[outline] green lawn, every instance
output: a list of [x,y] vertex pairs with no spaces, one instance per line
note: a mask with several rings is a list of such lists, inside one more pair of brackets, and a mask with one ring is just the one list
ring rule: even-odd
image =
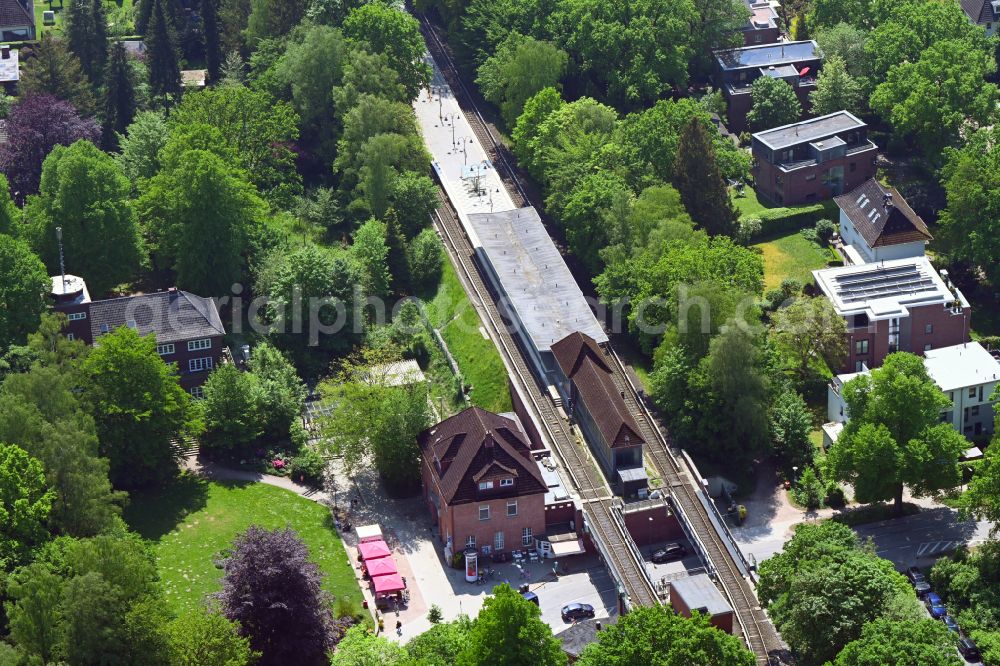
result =
[[827,266],[827,256],[818,246],[805,238],[796,230],[783,235],[775,237],[755,245],[754,247],[760,248],[763,254],[765,278],[765,289],[777,288],[784,279],[791,278],[798,280],[804,285],[813,282],[811,271]]
[[474,307],[467,297],[450,261],[446,260],[441,282],[434,297],[427,304],[428,316],[433,326],[439,329],[467,384],[472,387],[469,395],[472,403],[484,409],[496,412],[510,411],[512,407],[508,387],[506,370],[498,351],[490,338],[484,336],[480,330],[482,323]]
[[741,216],[749,214],[758,213],[768,208],[774,207],[769,204],[761,203],[758,199],[755,191],[752,187],[746,186],[743,192],[743,196],[737,196],[733,190],[732,195],[732,202]]
[[341,541],[330,523],[329,510],[320,504],[298,496],[289,491],[260,483],[212,482],[186,474],[166,489],[132,494],[124,516],[130,527],[152,542],[166,599],[174,611],[180,612],[196,608],[208,594],[219,591],[222,572],[212,563],[219,553],[230,546],[235,536],[253,523],[271,529],[288,526],[297,531],[309,548],[310,557],[326,576],[325,588],[338,599],[347,597],[360,608],[361,592]]
[[[39,40],[46,33],[58,34],[62,28],[64,11],[70,0],[52,0],[35,0],[34,9],[37,36]],[[130,12],[133,5],[133,0],[105,0],[105,8],[109,23],[114,23],[115,15],[119,9]],[[50,9],[55,12],[56,22],[55,26],[43,26],[43,12]],[[113,26],[109,26],[109,33],[113,35],[122,33],[116,31]],[[135,32],[130,20],[129,25],[132,29],[125,32]]]

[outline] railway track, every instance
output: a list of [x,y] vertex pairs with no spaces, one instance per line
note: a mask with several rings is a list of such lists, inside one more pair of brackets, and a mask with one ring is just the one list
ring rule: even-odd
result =
[[499,349],[514,379],[540,419],[540,424],[555,453],[561,460],[583,502],[583,512],[595,537],[603,546],[608,565],[614,569],[631,603],[642,605],[657,604],[656,593],[641,561],[630,547],[630,538],[615,518],[613,499],[600,472],[581,451],[572,432],[550,399],[536,380],[491,295],[476,266],[472,248],[455,211],[442,191],[438,191],[442,203],[435,215],[435,225],[455,263],[467,291],[493,332]]
[[[636,388],[628,378],[623,364],[609,344],[608,351],[613,360],[614,378],[641,430],[647,444],[646,451],[677,505],[685,515],[693,531],[697,535],[716,574],[716,578],[733,607],[745,641],[762,665],[789,658],[776,630],[762,608],[749,581],[744,576],[697,494],[694,480],[670,450],[668,440],[639,398]],[[477,108],[474,97],[463,80],[435,26],[425,16],[420,15],[421,27],[430,50],[478,139],[493,161],[497,172],[516,206],[532,206],[506,146],[499,141]],[[538,413],[544,416],[546,429],[585,501],[585,510],[602,538],[617,532],[610,498],[591,498],[582,490],[603,487],[605,480],[578,479],[574,470],[586,470],[589,475],[601,473],[582,459],[576,442],[543,392],[539,401],[537,393],[540,388],[520,353],[511,354],[508,349],[504,354],[517,357],[517,372]],[[649,594],[632,594],[633,601],[640,604],[657,602],[656,591],[649,586]],[[448,217],[454,217],[454,225],[450,233],[465,238],[456,214],[447,206]],[[614,555],[620,566],[630,560],[620,553],[621,549],[629,550],[627,544],[617,544],[619,553]],[[636,562],[626,568],[639,569],[638,577],[647,580],[641,562]],[[516,346],[505,325],[497,333],[507,336],[510,344]],[[479,277],[474,264],[469,272],[464,265],[462,272]],[[464,256],[471,264],[471,246]],[[618,571],[627,577],[627,569]],[[539,403],[547,407],[539,410]],[[444,222],[438,217],[444,231]]]

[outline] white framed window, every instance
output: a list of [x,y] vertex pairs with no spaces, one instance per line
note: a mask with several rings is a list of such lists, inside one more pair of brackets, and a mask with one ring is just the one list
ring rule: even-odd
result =
[[131,329],[137,329],[137,324],[135,320],[134,319],[130,319],[126,321],[126,326]]
[[514,479],[510,477],[500,479],[500,487],[512,487],[514,484]]
[[175,354],[175,345],[172,343],[166,343],[164,344],[157,344],[157,353],[162,356]]
[[517,515],[517,500],[508,500],[506,506],[507,517],[512,517]]
[[493,488],[493,481],[480,481],[479,484],[479,490],[483,491],[484,490],[489,490]]
[[479,507],[479,520],[481,521],[490,520],[490,509],[489,505],[483,505]]
[[494,540],[494,547],[496,551],[502,551],[505,547],[505,536],[502,531],[498,531],[495,535]]
[[208,338],[204,338],[206,339],[191,340],[187,342],[187,351],[196,351],[208,349],[212,348],[212,341]]
[[856,354],[863,355],[868,353],[869,340],[857,340],[856,343]]
[[74,340],[75,340],[75,335],[72,333],[67,333],[66,336],[67,339],[71,341]]
[[934,330],[932,322],[927,324],[925,324],[925,334],[932,334]]
[[203,387],[199,386],[190,388],[190,394],[193,398],[198,399],[204,399],[204,392]]
[[522,546],[527,547],[533,545],[533,538],[532,531],[531,527],[524,527],[522,530]]
[[79,312],[77,313],[71,313],[67,316],[69,321],[75,321],[84,320],[88,317],[86,312]]
[[101,334],[106,334],[109,332],[110,328],[108,324],[104,323],[99,326],[101,327],[100,328]]
[[467,537],[466,543],[466,547],[475,549],[476,545],[476,539],[475,535],[471,535]]
[[201,358],[189,359],[189,372],[196,372],[213,369],[213,359],[210,357],[203,357]]

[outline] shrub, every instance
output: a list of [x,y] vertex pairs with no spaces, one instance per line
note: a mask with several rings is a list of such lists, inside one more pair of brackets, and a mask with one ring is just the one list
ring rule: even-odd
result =
[[827,506],[835,508],[841,508],[846,505],[846,497],[843,489],[837,482],[831,482],[827,485],[825,503]]
[[759,235],[763,226],[761,219],[755,215],[744,215],[738,219],[738,226],[736,234],[736,241],[744,245],[749,244],[751,240]]
[[804,506],[810,510],[822,507],[822,500],[825,494],[825,489],[823,483],[817,476],[812,467],[806,467],[792,491],[793,498],[799,504]]
[[816,235],[823,244],[828,243],[832,237],[837,231],[837,227],[835,223],[829,219],[824,218],[817,221],[814,229]]
[[434,624],[440,623],[443,619],[443,614],[440,608],[437,604],[432,604],[429,610],[428,615],[428,621]]
[[821,242],[815,228],[805,228],[800,231],[801,235],[807,240],[813,243],[818,244]]
[[306,447],[301,454],[291,459],[289,465],[289,472],[293,480],[306,483],[312,486],[318,487],[322,485],[323,474],[326,466],[326,462],[320,453],[314,448]]

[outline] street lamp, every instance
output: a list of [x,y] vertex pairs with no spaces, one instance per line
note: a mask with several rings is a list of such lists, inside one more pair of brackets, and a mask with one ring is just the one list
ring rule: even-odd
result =
[[793,471],[793,483],[797,483],[797,478],[798,466],[794,466],[792,467]]
[[451,122],[453,149],[456,144],[455,129],[455,120],[458,114],[454,113],[445,114],[444,118],[446,123],[449,119]]

